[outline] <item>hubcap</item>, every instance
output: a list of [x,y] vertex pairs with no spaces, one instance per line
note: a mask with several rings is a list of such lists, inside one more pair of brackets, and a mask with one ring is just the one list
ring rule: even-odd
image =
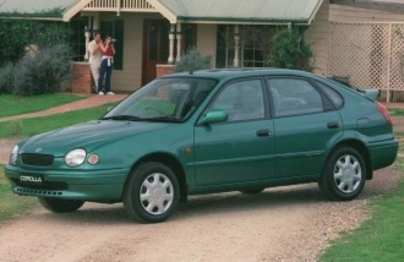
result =
[[360,185],[362,178],[362,171],[360,163],[356,157],[352,155],[348,154],[340,157],[337,161],[334,170],[334,179],[337,186],[340,191],[348,194],[352,193],[356,191]]
[[160,215],[165,213],[171,206],[173,202],[174,196],[174,190],[173,185],[171,181],[165,174],[159,173],[153,173],[146,178],[142,184],[140,190],[140,200],[142,206],[146,212],[152,215]]

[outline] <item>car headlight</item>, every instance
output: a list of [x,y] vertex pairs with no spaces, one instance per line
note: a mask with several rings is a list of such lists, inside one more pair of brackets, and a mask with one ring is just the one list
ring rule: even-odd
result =
[[19,150],[19,146],[17,145],[15,145],[10,155],[9,163],[13,165],[15,165],[17,161],[18,157]]
[[83,149],[75,149],[66,154],[65,159],[66,166],[67,165],[71,167],[75,167],[80,165],[84,163],[86,159],[87,154],[85,150]]

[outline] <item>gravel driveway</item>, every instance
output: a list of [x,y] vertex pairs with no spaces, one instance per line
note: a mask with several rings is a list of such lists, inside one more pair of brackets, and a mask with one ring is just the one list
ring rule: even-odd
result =
[[133,262],[152,261],[176,262],[203,261],[315,261],[321,251],[331,239],[335,239],[339,233],[353,228],[367,217],[365,205],[370,196],[377,195],[389,190],[398,182],[398,174],[389,169],[376,173],[376,178],[367,185],[365,192],[359,200],[345,203],[327,202],[320,196],[316,184],[270,189],[256,196],[248,196],[235,193],[194,197],[182,207],[175,217],[165,223],[152,225],[143,225],[129,221],[121,205],[108,206],[93,204],[88,204],[77,213],[65,215],[51,214],[41,209],[35,210],[32,214],[0,226],[0,261],[59,261],[94,261],[98,262],[129,261]]

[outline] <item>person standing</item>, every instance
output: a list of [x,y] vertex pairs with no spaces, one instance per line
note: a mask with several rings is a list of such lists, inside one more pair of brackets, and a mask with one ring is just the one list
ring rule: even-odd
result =
[[101,35],[99,32],[95,32],[94,36],[94,40],[89,43],[89,48],[88,46],[89,54],[89,59],[90,67],[95,86],[95,89],[97,93],[100,91],[99,88],[100,68],[101,68],[102,53],[100,48],[99,45],[102,41]]
[[100,76],[98,84],[99,90],[99,95],[103,95],[105,94],[110,95],[114,95],[114,94],[111,90],[111,79],[113,66],[113,62],[114,56],[116,52],[113,42],[112,37],[108,36],[105,41],[103,44],[102,40],[100,44],[99,42],[99,47],[102,53],[101,67],[100,72]]

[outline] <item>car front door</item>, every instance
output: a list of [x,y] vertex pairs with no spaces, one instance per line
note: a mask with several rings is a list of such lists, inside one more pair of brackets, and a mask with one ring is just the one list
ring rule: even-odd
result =
[[273,134],[274,130],[273,121],[268,116],[266,91],[263,86],[264,80],[254,78],[233,82],[225,86],[213,100],[205,113],[217,110],[223,111],[229,116],[225,122],[206,125],[195,126],[195,170],[197,186],[202,187],[210,186],[219,187],[225,185],[240,185],[247,182],[256,183],[270,178],[273,172],[274,165],[273,161],[274,145]]
[[324,91],[311,80],[303,78],[277,77],[268,79],[267,84],[269,88],[272,101],[272,109],[274,120],[276,139],[275,151],[277,156],[276,167],[277,176],[284,178],[290,178],[294,177],[302,179],[319,176],[324,163],[327,145],[342,134],[342,120],[332,101],[326,96]]

